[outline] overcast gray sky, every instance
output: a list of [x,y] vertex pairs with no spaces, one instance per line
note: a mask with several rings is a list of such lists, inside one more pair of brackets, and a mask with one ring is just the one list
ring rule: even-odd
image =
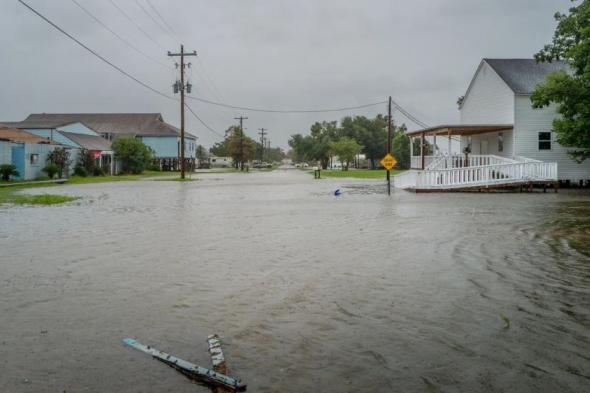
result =
[[[482,57],[530,57],[550,40],[555,26],[553,12],[572,6],[569,0],[244,0],[149,0],[185,43],[186,49],[198,51],[199,57],[189,74],[194,87],[193,95],[241,106],[281,109],[306,109],[344,107],[385,100],[389,94],[419,119],[431,125],[458,121],[456,98],[463,94]],[[58,32],[15,0],[2,0],[0,7],[0,46],[2,50],[0,65],[0,120],[22,120],[30,113],[107,112],[161,112],[167,122],[179,126],[179,105],[155,94],[131,81],[94,57]],[[125,45],[87,15],[70,0],[25,0],[40,12],[120,67],[159,90],[170,94],[177,73],[164,49],[178,52],[178,43],[139,8],[138,2],[159,21],[157,16],[146,0],[114,0],[157,44],[126,19],[108,0],[76,0],[126,40],[168,67],[147,59]],[[193,101],[188,101],[204,121],[221,134],[240,115],[248,116],[245,125],[247,134],[255,136],[259,127],[267,128],[272,145],[286,146],[290,134],[307,132],[315,120],[337,120],[346,115],[386,113],[385,106],[349,112],[318,114],[267,114],[220,108]],[[220,139],[187,114],[187,129],[199,136],[201,143],[208,146]],[[410,129],[418,128],[395,112],[395,122],[407,122]]]

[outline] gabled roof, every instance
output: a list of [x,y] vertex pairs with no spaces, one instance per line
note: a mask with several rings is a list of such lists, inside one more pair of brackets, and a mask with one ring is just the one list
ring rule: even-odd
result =
[[83,134],[74,133],[62,131],[57,131],[65,137],[69,139],[77,144],[82,148],[87,150],[106,151],[112,151],[111,142],[99,136]]
[[[12,122],[11,125],[20,128],[56,128],[68,124],[80,122],[99,133],[107,133],[140,136],[178,136],[180,132],[179,129],[163,121],[161,114],[157,113],[89,113],[67,114],[51,114],[44,113],[40,114],[31,114],[23,121],[18,123]],[[187,132],[186,135],[193,138],[195,137]]]
[[18,129],[7,126],[4,124],[0,124],[0,140],[8,141],[13,142],[22,142],[36,144],[56,144],[52,142],[45,138],[40,137]]
[[487,63],[502,79],[515,94],[523,94],[527,95],[532,93],[538,84],[544,81],[545,77],[548,73],[564,70],[571,73],[571,69],[567,63],[561,61],[538,63],[533,59],[492,59],[486,58],[482,60]]

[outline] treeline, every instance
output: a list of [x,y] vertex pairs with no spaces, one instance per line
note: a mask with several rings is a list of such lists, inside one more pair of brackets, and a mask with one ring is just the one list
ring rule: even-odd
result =
[[[342,163],[342,167],[345,171],[358,153],[364,153],[371,169],[379,169],[379,161],[387,154],[387,116],[378,115],[374,118],[368,118],[364,116],[344,117],[339,124],[335,121],[316,122],[311,126],[309,135],[293,134],[288,142],[292,150],[292,159],[296,162],[319,162],[323,169],[327,168],[331,157],[337,156]],[[407,170],[410,166],[410,139],[406,134],[407,127],[403,124],[399,126],[392,125],[392,153],[398,162],[396,168]]]
[[213,145],[209,150],[210,153],[219,157],[231,157],[235,168],[243,168],[244,164],[254,160],[267,162],[271,163],[280,161],[286,157],[284,153],[279,147],[271,148],[263,147],[262,144],[242,133],[239,126],[231,126],[226,131],[224,140]]

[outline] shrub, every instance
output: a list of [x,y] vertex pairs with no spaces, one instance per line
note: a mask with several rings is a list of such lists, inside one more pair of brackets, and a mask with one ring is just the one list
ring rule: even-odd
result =
[[88,172],[86,170],[83,165],[77,164],[74,170],[74,175],[82,177],[86,177],[88,176]]
[[19,176],[19,173],[14,165],[8,164],[3,164],[1,165],[0,166],[0,175],[2,180],[5,181],[9,181],[11,176]]
[[93,169],[93,173],[92,171],[93,176],[105,176],[106,174],[105,170],[103,168],[96,166]]
[[71,163],[70,156],[70,151],[65,148],[58,147],[48,154],[47,161],[50,164],[54,164],[59,168],[57,173],[59,178],[62,178],[63,176],[64,169],[68,168]]
[[44,171],[50,179],[53,179],[55,175],[59,172],[60,168],[55,164],[48,164],[42,169],[43,173]]
[[118,138],[113,141],[112,148],[115,153],[115,158],[121,161],[122,165],[122,172],[126,173],[139,174],[143,172],[150,164],[152,162],[154,153],[152,149],[146,145],[141,140],[134,138]]

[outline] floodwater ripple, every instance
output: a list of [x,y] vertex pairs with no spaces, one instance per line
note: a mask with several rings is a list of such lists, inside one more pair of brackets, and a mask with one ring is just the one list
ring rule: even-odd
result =
[[[267,173],[203,175],[198,182],[132,182],[63,186],[59,192],[84,197],[78,203],[40,208],[21,206],[0,208],[0,392],[85,392],[208,391],[205,387],[192,384],[176,372],[121,345],[121,338],[132,337],[198,364],[208,366],[206,335],[216,332],[223,337],[230,371],[244,379],[252,392],[505,392],[586,392],[590,378],[590,194],[563,190],[558,194],[442,194],[420,195],[397,191],[387,198],[383,182],[340,179],[315,180],[300,171],[276,171]],[[332,195],[340,187],[341,197]]]

